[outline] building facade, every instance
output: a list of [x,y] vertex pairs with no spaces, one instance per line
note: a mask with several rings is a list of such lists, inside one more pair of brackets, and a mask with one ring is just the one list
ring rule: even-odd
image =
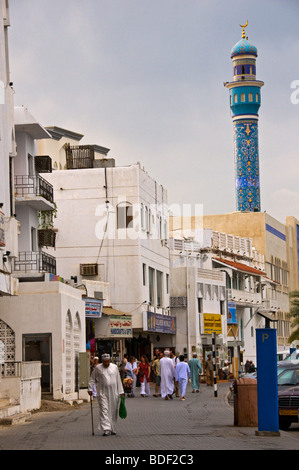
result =
[[[237,378],[247,360],[256,363],[255,329],[265,326],[266,322],[275,320],[271,312],[277,310],[276,302],[269,299],[271,289],[277,288],[266,275],[264,257],[254,249],[251,238],[236,236],[210,229],[203,229],[202,235],[188,240],[180,239],[170,239],[171,257],[171,305],[176,314],[179,327],[177,335],[177,349],[182,348],[184,343],[190,345],[190,350],[188,356],[195,350],[205,363],[208,353],[212,353],[212,332],[217,334],[217,363],[220,368],[227,361],[231,373]],[[275,299],[276,293],[271,294]]]
[[[10,25],[10,20],[9,1],[1,0],[0,5],[1,9],[0,14],[0,118],[1,126],[0,149],[1,172],[0,173],[0,292],[1,296],[18,294],[18,281],[11,275],[13,259],[18,253],[18,232],[19,226],[15,214],[14,187],[14,162],[16,155],[16,148],[14,122],[14,93],[10,75],[9,56],[8,32]],[[1,308],[1,297],[0,299],[0,310]]]
[[[169,347],[174,346],[175,326],[167,318],[169,314],[169,250],[164,242],[168,237],[167,191],[142,168],[139,163],[127,166],[117,167],[113,158],[107,158],[108,149],[96,145],[86,146],[67,139],[71,132],[56,128],[56,153],[51,155],[53,161],[60,161],[62,169],[55,170],[47,176],[49,182],[53,185],[57,207],[57,218],[54,223],[57,233],[55,253],[59,272],[67,279],[76,278],[78,285],[87,279],[109,283],[111,304],[114,310],[132,315],[132,335],[126,339],[120,338],[125,344],[125,351],[138,357],[144,353],[151,357],[154,346]],[[118,338],[106,339],[106,345],[114,356],[118,342]],[[40,152],[48,154],[47,141],[40,142]],[[98,348],[102,348],[104,339],[97,336]],[[52,128],[47,128],[49,132],[53,133]]]

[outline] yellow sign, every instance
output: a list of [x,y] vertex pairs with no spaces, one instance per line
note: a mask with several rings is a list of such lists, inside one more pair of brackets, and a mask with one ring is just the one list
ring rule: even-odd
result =
[[293,415],[297,416],[298,414],[298,410],[296,409],[294,410],[279,410],[279,415],[291,415],[295,416]]
[[218,334],[222,334],[222,323],[221,314],[209,314],[203,313],[203,318],[204,334],[210,334],[214,333]]

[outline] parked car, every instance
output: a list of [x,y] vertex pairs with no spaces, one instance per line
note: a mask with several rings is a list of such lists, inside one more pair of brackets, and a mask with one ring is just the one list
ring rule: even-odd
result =
[[278,364],[282,364],[290,362],[299,363],[299,350],[297,350],[292,353],[285,356],[283,359],[279,360],[278,359]]
[[292,423],[299,423],[299,386],[295,386],[290,388],[280,390],[278,393],[279,418],[279,428],[283,430],[287,430]]
[[278,390],[280,390],[294,386],[299,386],[299,364],[291,364],[290,367],[285,368],[278,376],[277,380],[278,382]]
[[[296,362],[298,363],[294,363],[289,361],[282,361],[278,363],[277,364],[277,374],[278,376],[284,371],[287,369],[291,369],[295,366],[296,367],[298,366],[299,368],[299,361]],[[242,378],[252,378],[257,379],[257,370],[254,372],[242,374]]]
[[287,361],[281,361],[277,363],[277,369],[278,377],[284,370],[288,369],[292,369],[294,367],[292,366],[299,367],[299,361],[291,361],[285,360]]

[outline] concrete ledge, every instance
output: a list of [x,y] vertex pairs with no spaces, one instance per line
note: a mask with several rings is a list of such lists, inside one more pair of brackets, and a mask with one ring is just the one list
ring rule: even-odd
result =
[[9,425],[13,425],[23,423],[32,415],[29,413],[20,413],[12,416],[0,419],[0,425],[5,425],[5,426]]
[[280,432],[264,431],[255,431],[255,435],[258,436],[271,437],[275,436],[279,437],[280,436]]

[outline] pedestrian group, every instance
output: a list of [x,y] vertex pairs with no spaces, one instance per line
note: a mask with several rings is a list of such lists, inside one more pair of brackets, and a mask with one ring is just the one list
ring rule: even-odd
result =
[[[150,363],[146,355],[142,355],[139,363],[134,356],[128,357],[125,353],[120,367],[112,363],[110,355],[106,354],[101,355],[102,364],[99,363],[99,358],[93,358],[93,369],[89,380],[88,391],[91,398],[96,397],[99,404],[99,422],[98,429],[103,431],[103,436],[115,435],[117,418],[120,414],[120,402],[123,407],[125,394],[131,397],[136,397],[136,388],[138,381],[140,386],[140,396],[144,398],[150,396],[150,383],[155,382],[155,398],[160,397],[165,400],[172,400],[174,395],[184,402],[188,381],[191,380],[192,393],[200,393],[200,375],[204,371],[196,353],[194,353],[188,364],[185,360],[184,354],[177,357],[173,351],[166,349],[162,353],[159,349],[155,349],[153,360]],[[212,377],[213,363],[209,355],[206,363],[207,385],[212,385]]]

